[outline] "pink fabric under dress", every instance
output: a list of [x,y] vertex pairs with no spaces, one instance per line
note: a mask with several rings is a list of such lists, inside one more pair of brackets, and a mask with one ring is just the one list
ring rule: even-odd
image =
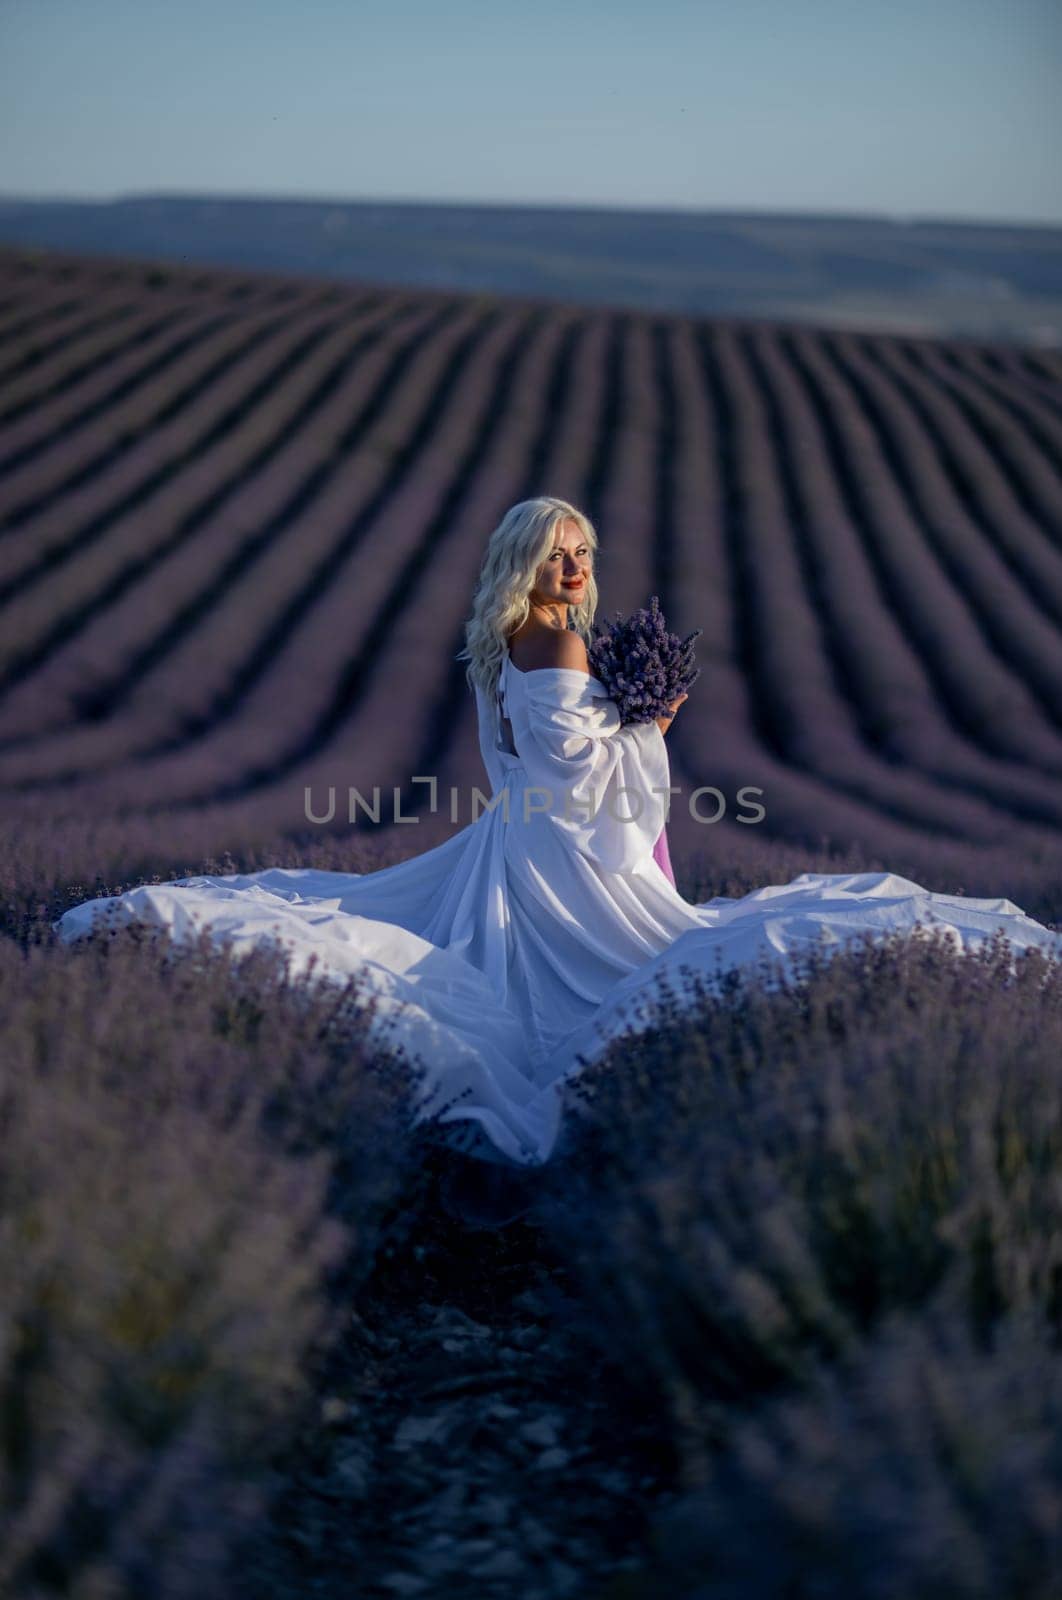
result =
[[671,884],[675,886],[676,882],[670,858],[665,824],[653,848],[653,857]]

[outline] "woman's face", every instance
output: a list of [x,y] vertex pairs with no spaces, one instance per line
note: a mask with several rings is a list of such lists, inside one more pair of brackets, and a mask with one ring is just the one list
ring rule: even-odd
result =
[[541,605],[578,605],[585,599],[592,563],[591,551],[576,523],[569,520],[558,524],[554,532],[554,545],[552,551],[538,569],[531,600]]

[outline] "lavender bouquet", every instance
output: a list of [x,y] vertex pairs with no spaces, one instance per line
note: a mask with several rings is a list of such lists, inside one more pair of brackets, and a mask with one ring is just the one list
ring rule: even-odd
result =
[[704,631],[698,627],[683,640],[668,630],[657,596],[653,595],[648,608],[640,608],[624,620],[619,617],[602,627],[595,624],[587,649],[591,667],[620,709],[621,725],[650,722],[669,713],[671,704],[691,687],[701,673],[694,664],[693,641]]

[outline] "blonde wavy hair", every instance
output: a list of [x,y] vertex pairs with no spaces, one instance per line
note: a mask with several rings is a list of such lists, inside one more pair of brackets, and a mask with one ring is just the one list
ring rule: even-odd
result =
[[465,625],[466,646],[455,659],[469,661],[465,676],[472,690],[479,686],[492,704],[508,639],[530,614],[530,598],[539,568],[555,546],[554,533],[560,523],[570,520],[577,525],[591,553],[591,568],[581,604],[569,608],[569,625],[589,642],[590,629],[597,606],[598,594],[594,565],[598,544],[596,532],[587,516],[562,498],[544,496],[522,501],[509,508],[490,536],[474,596],[472,614]]

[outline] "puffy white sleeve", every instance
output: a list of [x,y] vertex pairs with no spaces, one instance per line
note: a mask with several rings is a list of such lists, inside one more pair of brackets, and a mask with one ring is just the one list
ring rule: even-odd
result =
[[[599,680],[570,668],[540,669],[526,676],[526,725],[520,747],[529,787],[549,791],[548,813],[555,826],[566,831],[575,847],[609,871],[630,871],[650,858],[666,818],[670,772],[664,737],[656,722],[621,726],[619,710]],[[534,796],[533,806],[545,805],[544,797]]]

